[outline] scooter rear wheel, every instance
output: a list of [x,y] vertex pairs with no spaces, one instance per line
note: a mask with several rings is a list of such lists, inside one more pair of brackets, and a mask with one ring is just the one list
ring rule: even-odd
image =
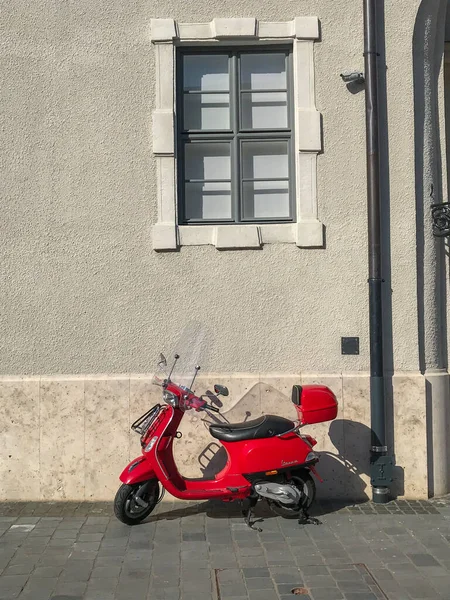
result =
[[114,513],[118,520],[128,525],[135,525],[147,518],[154,509],[158,502],[160,494],[159,485],[157,479],[152,479],[132,485],[123,484],[119,489],[116,494],[114,502]]
[[316,487],[314,481],[308,472],[304,471],[291,477],[290,482],[294,484],[302,493],[302,500],[300,506],[298,506],[291,508],[286,505],[273,501],[269,501],[270,509],[276,514],[286,519],[291,519],[298,518],[299,514],[304,510],[307,511],[314,501],[316,493]]

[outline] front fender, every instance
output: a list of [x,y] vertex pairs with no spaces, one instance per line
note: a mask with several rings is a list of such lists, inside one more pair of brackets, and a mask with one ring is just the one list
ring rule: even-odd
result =
[[156,476],[151,464],[144,456],[140,456],[129,463],[129,464],[122,472],[119,478],[124,484],[131,485],[155,478]]

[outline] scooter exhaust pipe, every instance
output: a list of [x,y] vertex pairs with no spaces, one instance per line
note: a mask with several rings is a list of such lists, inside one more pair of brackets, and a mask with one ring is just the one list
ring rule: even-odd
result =
[[292,485],[267,482],[263,482],[255,484],[254,488],[258,495],[281,503],[287,505],[298,506],[302,497],[300,492],[296,487]]

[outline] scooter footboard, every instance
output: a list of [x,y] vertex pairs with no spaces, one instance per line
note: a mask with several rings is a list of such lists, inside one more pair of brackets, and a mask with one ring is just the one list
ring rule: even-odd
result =
[[129,463],[129,464],[122,472],[119,478],[124,484],[131,485],[155,478],[156,475],[149,461],[144,456],[140,456]]

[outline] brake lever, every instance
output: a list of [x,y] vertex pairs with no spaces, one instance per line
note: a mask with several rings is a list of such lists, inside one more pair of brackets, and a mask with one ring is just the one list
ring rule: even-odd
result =
[[[210,410],[214,412],[219,413],[220,411],[218,408],[210,404],[208,404],[205,400],[205,405],[201,408],[204,410]],[[207,395],[203,395],[199,398],[203,399],[203,397],[211,398]]]

